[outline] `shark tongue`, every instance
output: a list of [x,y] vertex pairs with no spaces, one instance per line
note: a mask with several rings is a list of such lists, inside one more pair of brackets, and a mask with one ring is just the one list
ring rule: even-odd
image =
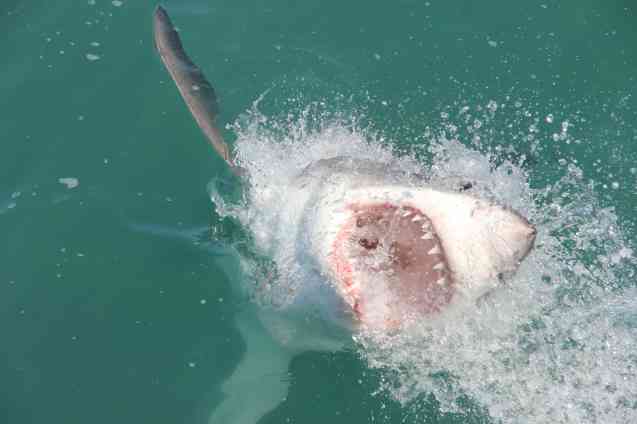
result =
[[452,280],[442,245],[429,218],[417,208],[403,205],[399,206],[389,203],[349,205],[351,216],[341,228],[333,246],[332,264],[340,290],[347,302],[351,305],[362,324],[375,327],[392,328],[402,325],[406,321],[437,312],[451,300],[454,289]]

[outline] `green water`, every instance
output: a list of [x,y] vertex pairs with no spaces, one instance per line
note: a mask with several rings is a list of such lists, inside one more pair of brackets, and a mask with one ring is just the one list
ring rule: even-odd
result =
[[[0,423],[204,423],[220,399],[219,386],[239,361],[245,347],[232,319],[240,301],[232,290],[232,259],[213,249],[199,249],[186,239],[157,235],[162,229],[205,237],[205,228],[218,222],[205,188],[213,176],[227,175],[195,126],[153,48],[150,19],[156,2],[124,0],[119,7],[106,0],[4,1],[0,5],[0,51],[4,52],[0,75],[0,235]],[[539,134],[540,150],[529,166],[531,185],[551,184],[560,157],[575,157],[587,176],[597,184],[601,204],[614,207],[626,239],[635,240],[637,193],[637,8],[632,2],[603,0],[324,2],[187,0],[165,2],[190,52],[216,86],[222,102],[222,122],[231,122],[269,88],[265,113],[280,114],[318,99],[334,99],[335,110],[361,109],[375,128],[397,146],[412,144],[425,126],[439,123],[443,112],[467,105],[521,101],[538,116],[554,115],[556,129],[566,118],[574,123],[571,145],[554,141],[549,133]],[[289,367],[290,396],[260,423],[336,423],[489,422],[482,408],[468,399],[464,411],[445,415],[425,393],[418,407],[406,408],[376,392],[380,377],[356,352],[328,353],[307,352],[295,358]],[[487,145],[524,144],[522,138],[507,141],[507,121],[492,120]],[[78,178],[79,186],[69,189],[57,180],[64,177]]]

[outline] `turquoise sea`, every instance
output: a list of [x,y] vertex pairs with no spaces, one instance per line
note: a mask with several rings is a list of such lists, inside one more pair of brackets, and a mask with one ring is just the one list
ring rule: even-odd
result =
[[[495,196],[527,214],[540,231],[535,249],[510,287],[475,319],[449,331],[447,338],[404,338],[373,347],[364,337],[338,353],[311,349],[295,354],[284,372],[271,373],[267,361],[230,400],[232,408],[250,410],[253,400],[282,382],[290,384],[286,395],[259,423],[637,423],[637,3],[625,0],[468,0],[324,1],[166,0],[163,4],[178,27],[187,50],[217,88],[225,137],[250,159],[275,152],[297,165],[306,153],[289,145],[309,146],[316,138],[335,151],[360,138],[414,158],[433,173],[481,176]],[[140,0],[3,0],[0,7],[0,202],[0,422],[10,424],[47,423],[208,423],[223,400],[222,384],[248,354],[258,357],[266,345],[249,345],[236,325],[239,312],[257,307],[235,287],[256,278],[243,264],[255,260],[248,233],[215,198],[219,185],[227,198],[240,198],[241,189],[200,133],[154,49],[151,18],[157,2]],[[271,164],[274,174],[287,166],[283,159]],[[260,152],[244,147],[261,141],[268,134]],[[339,145],[326,142],[335,126]],[[505,299],[515,299],[516,308],[507,308]]]

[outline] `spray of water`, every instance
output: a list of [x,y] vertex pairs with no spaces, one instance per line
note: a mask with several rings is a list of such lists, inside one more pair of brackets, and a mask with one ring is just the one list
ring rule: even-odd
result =
[[433,323],[425,322],[408,332],[394,335],[364,334],[359,338],[370,365],[386,370],[384,389],[407,405],[424,392],[433,392],[445,410],[456,411],[463,395],[467,395],[485,407],[494,421],[530,423],[574,423],[633,422],[637,417],[636,403],[637,381],[631,377],[637,370],[636,290],[621,288],[626,281],[634,278],[633,252],[623,239],[614,212],[599,206],[593,190],[582,180],[580,171],[573,166],[564,170],[564,175],[551,186],[531,190],[525,183],[525,171],[509,162],[494,167],[490,158],[478,154],[452,140],[441,140],[434,148],[434,167],[444,175],[452,169],[463,169],[466,176],[483,182],[492,196],[523,211],[539,227],[536,248],[507,286],[471,309],[449,314]]
[[[409,154],[399,156],[376,132],[360,128],[361,124],[318,112],[316,104],[293,116],[271,119],[254,109],[236,124],[238,162],[249,171],[251,184],[243,201],[229,204],[213,189],[211,195],[220,213],[238,219],[249,232],[255,256],[271,258],[268,275],[248,289],[260,300],[281,305],[293,301],[294,294],[309,278],[319,278],[294,254],[298,214],[294,213],[295,199],[289,199],[290,187],[303,168],[318,160],[341,156],[381,162],[410,174],[426,175],[432,185],[442,187],[457,179],[474,182],[475,195],[512,206],[536,224],[538,232],[535,249],[505,285],[477,303],[444,311],[439,317],[390,334],[363,329],[353,337],[366,363],[384,375],[379,393],[393,397],[408,408],[433,393],[444,411],[460,411],[467,396],[485,409],[494,422],[521,423],[637,423],[637,292],[634,288],[635,256],[612,208],[602,207],[594,185],[573,160],[562,160],[551,181],[531,186],[529,180],[541,181],[529,159],[541,146],[541,120],[512,101],[509,109],[530,120],[526,135],[510,134],[514,138],[527,144],[527,151],[520,155],[518,146],[505,145],[501,131],[495,131],[497,112],[508,113],[503,106],[490,101],[476,119],[463,106],[454,121],[445,113],[438,128],[424,128],[420,144]],[[288,217],[289,235],[273,229],[282,217]],[[558,141],[571,142],[568,123],[557,134]]]

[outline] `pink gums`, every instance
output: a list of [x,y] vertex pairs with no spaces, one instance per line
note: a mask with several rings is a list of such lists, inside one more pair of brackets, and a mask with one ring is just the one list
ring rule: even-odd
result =
[[[328,258],[337,280],[341,293],[361,323],[366,321],[365,303],[361,295],[362,284],[366,283],[363,277],[356,274],[351,258],[351,253],[363,257],[374,251],[380,246],[391,247],[389,260],[375,268],[369,267],[365,268],[364,272],[377,272],[392,270],[392,287],[400,300],[400,304],[391,305],[394,311],[385,320],[385,324],[390,327],[396,327],[402,320],[402,314],[422,316],[437,312],[451,300],[454,291],[453,282],[442,246],[428,217],[417,208],[408,205],[398,206],[386,202],[373,204],[352,204],[347,207],[353,214],[341,227],[332,246],[332,251]],[[393,220],[390,227],[387,220]]]

